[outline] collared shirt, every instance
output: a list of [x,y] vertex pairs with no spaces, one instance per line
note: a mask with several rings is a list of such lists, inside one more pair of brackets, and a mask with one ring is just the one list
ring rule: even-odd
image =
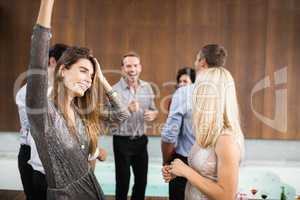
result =
[[29,126],[28,118],[26,112],[26,106],[25,102],[26,92],[26,85],[25,85],[17,92],[15,101],[18,108],[18,110],[20,122],[21,127],[20,132],[21,136],[20,137],[20,142],[21,144],[30,145],[30,142],[28,138]]
[[195,141],[195,138],[192,126],[192,97],[194,86],[193,84],[177,89],[173,96],[170,109],[167,120],[164,126],[161,134],[162,136],[162,141],[168,143],[174,144],[176,147],[176,153],[181,155],[187,157]]
[[[45,174],[45,172],[37,150],[35,142],[31,135],[30,131],[30,127],[27,114],[26,111],[26,90],[27,86],[26,84],[17,92],[16,99],[16,103],[18,107],[19,116],[21,125],[21,127],[20,134],[21,132],[20,143],[23,144],[31,146],[30,151],[30,159],[28,160],[28,164],[30,164],[34,170],[38,171],[44,174]],[[52,89],[52,87],[48,87],[48,95],[49,95]]]
[[45,171],[39,156],[35,142],[32,136],[29,131],[28,138],[29,142],[30,140],[30,158],[27,163],[32,166],[33,169],[42,173],[45,174]]
[[[31,143],[31,139],[28,136],[30,127],[29,124],[28,118],[26,112],[26,102],[25,104],[26,98],[26,89],[27,84],[26,84],[17,92],[15,101],[18,108],[18,110],[21,128],[20,131],[21,136],[20,137],[20,143],[22,144],[29,145],[29,147]],[[48,97],[52,90],[52,86],[49,86],[48,89]]]
[[130,114],[129,118],[121,123],[109,124],[109,129],[111,134],[115,135],[124,136],[142,136],[145,131],[144,110],[150,110],[157,111],[154,101],[155,96],[151,86],[148,82],[139,79],[139,85],[135,93],[133,94],[124,78],[121,78],[120,81],[113,86],[113,90],[118,93],[123,104],[128,107],[129,103],[134,100],[139,103],[139,110]]

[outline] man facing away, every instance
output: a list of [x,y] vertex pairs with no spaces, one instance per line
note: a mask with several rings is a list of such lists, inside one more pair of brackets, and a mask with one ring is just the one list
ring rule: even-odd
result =
[[[169,165],[171,161],[177,158],[181,159],[183,162],[187,163],[187,158],[191,148],[194,144],[195,140],[194,134],[192,126],[192,96],[193,92],[194,84],[177,89],[177,90],[173,96],[169,114],[161,134],[162,138],[161,146],[162,150],[163,162],[163,173],[166,173],[168,169],[166,165]],[[198,53],[194,64],[197,76],[201,76],[201,73],[210,66],[210,62],[215,62],[218,58],[217,53],[222,46],[215,44],[210,44],[203,47]],[[169,184],[169,200],[184,200],[185,187],[187,180],[182,177],[175,177]]]

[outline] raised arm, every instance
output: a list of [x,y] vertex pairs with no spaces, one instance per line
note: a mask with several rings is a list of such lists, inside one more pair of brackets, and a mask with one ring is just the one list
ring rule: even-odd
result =
[[98,69],[98,73],[100,81],[105,91],[109,101],[109,104],[105,104],[101,109],[100,107],[100,116],[105,120],[115,122],[121,122],[127,119],[130,115],[130,114],[126,106],[122,103],[118,94],[114,91],[113,90],[111,86],[108,82],[106,78],[104,76],[101,69],[99,62],[94,58],[96,64]]
[[46,28],[50,28],[51,26],[51,20],[52,12],[54,1],[55,0],[41,0],[41,3],[38,18],[36,23]]
[[31,41],[30,60],[28,72],[27,87],[26,102],[27,108],[26,108],[29,121],[35,141],[39,138],[37,134],[42,134],[45,132],[47,115],[47,99],[48,79],[47,72],[48,60],[49,42],[51,37],[50,28],[50,24],[54,0],[41,0],[40,8],[37,21],[34,27]]

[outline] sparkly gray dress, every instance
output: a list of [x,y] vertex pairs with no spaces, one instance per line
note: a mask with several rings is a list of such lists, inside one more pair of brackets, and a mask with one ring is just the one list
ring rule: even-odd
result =
[[[42,162],[45,169],[48,184],[47,199],[50,200],[104,200],[104,195],[100,186],[94,174],[91,170],[88,164],[89,144],[83,123],[77,114],[75,114],[78,138],[77,139],[69,133],[67,126],[62,115],[47,97],[47,90],[48,84],[47,75],[48,57],[49,43],[51,36],[50,30],[39,25],[35,25],[32,37],[29,69],[28,74],[28,80],[26,101],[27,107],[27,113],[29,120],[31,133],[35,141]],[[110,103],[115,110],[108,118],[114,118],[121,121],[127,119],[129,114],[128,110],[124,109],[116,96],[109,95]]]

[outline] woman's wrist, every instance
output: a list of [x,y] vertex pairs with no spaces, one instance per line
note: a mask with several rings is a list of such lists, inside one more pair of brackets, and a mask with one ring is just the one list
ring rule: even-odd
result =
[[183,171],[183,174],[186,179],[190,180],[190,178],[194,176],[194,174],[193,176],[194,171],[191,167],[187,166],[186,165],[186,170]]
[[99,80],[101,81],[101,82],[104,88],[104,89],[106,92],[107,93],[111,91],[112,91],[112,87],[111,86],[105,78]]
[[51,26],[51,17],[53,8],[54,0],[42,0],[40,6],[38,18],[36,23],[47,28],[50,28]]
[[111,90],[106,92],[106,94],[110,97],[115,97],[117,94],[117,92],[112,89]]

